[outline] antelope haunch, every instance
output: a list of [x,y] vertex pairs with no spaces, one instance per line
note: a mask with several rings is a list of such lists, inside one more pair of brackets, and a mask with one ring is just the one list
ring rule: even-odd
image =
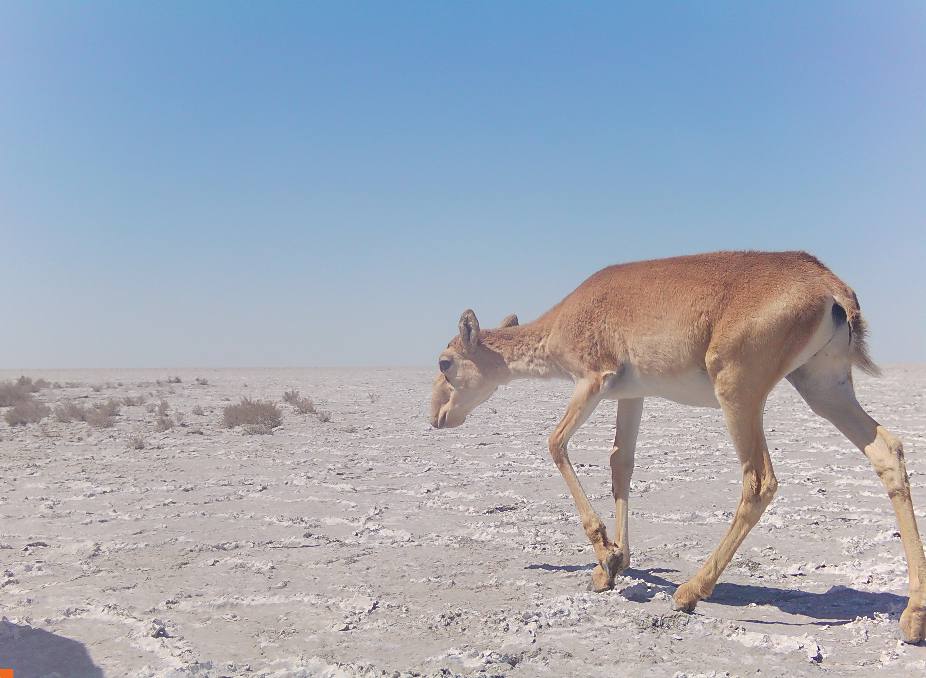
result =
[[[773,498],[777,485],[763,430],[763,408],[770,390],[786,377],[815,413],[827,419],[867,456],[886,489],[896,515],[909,572],[909,601],[899,623],[906,642],[921,642],[926,634],[926,561],[915,520],[901,442],[866,413],[856,400],[852,378],[852,365],[872,374],[878,373],[865,348],[865,327],[854,292],[814,257],[802,252],[720,252],[611,266],[594,274],[561,302],[532,323],[523,326],[511,315],[497,329],[481,330],[475,314],[467,309],[459,319],[459,333],[441,354],[431,404],[432,425],[438,428],[459,426],[474,408],[489,398],[500,385],[518,378],[569,378],[577,387],[560,422],[549,438],[549,450],[572,495],[598,563],[591,576],[594,590],[612,589],[615,576],[629,565],[628,500],[636,440],[645,396],[663,397],[683,404],[720,407],[742,467],[744,487],[731,527],[698,572],[674,592],[675,607],[688,611],[711,594],[721,573]],[[617,430],[610,459],[617,529],[613,542],[582,488],[567,454],[567,442],[602,400],[617,400]]]

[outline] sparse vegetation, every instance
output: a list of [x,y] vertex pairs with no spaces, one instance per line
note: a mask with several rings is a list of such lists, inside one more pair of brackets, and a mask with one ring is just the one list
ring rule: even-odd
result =
[[195,378],[195,383],[198,385],[204,386],[208,385],[208,379],[200,377]]
[[315,413],[316,411],[315,405],[311,398],[307,397],[300,397],[293,405],[296,411],[301,414],[308,414]]
[[0,407],[6,407],[13,406],[22,401],[30,398],[32,394],[50,386],[51,385],[42,378],[34,382],[30,377],[21,376],[15,381],[0,383]]
[[371,403],[375,404],[379,399],[380,398],[379,394],[373,392],[369,392],[367,395],[370,402]]
[[91,385],[91,389],[94,393],[98,393],[102,391],[103,389],[103,385],[99,384],[93,384],[95,385]]
[[67,400],[55,408],[54,413],[57,420],[63,423],[70,423],[74,421],[86,421],[86,409],[73,401]]
[[270,433],[275,428],[282,424],[282,413],[274,403],[268,401],[254,400],[246,397],[241,399],[240,403],[226,406],[223,410],[223,420],[225,428],[233,428],[239,426],[245,426],[248,433]]
[[316,409],[314,403],[311,398],[302,396],[297,390],[294,389],[289,391],[285,391],[283,395],[284,402],[291,404],[298,413],[305,414],[315,413]]
[[141,395],[135,397],[127,396],[122,399],[122,404],[128,407],[135,406],[139,406],[144,404],[146,400],[145,396]]
[[50,414],[51,410],[44,404],[34,399],[31,394],[19,401],[5,413],[4,418],[11,427],[21,425],[38,422]]
[[192,408],[191,413],[194,415],[199,416],[203,416],[205,413],[203,409],[200,405],[196,405]]
[[167,416],[170,408],[169,404],[166,400],[162,399],[159,403],[157,407],[157,414],[161,417]]
[[331,421],[331,414],[327,411],[320,410],[316,412],[317,419],[323,423],[327,423]]
[[165,432],[173,428],[174,424],[170,417],[164,414],[158,416],[155,427],[158,432]]
[[169,384],[178,384],[182,383],[181,377],[177,376],[170,376],[167,380],[168,385]]
[[116,400],[110,399],[102,403],[98,403],[86,411],[85,421],[92,426],[96,428],[105,428],[112,427],[115,423],[115,417],[120,413],[120,404]]
[[300,396],[300,391],[293,389],[283,392],[283,401],[286,403],[291,404],[298,400]]
[[0,407],[9,407],[14,405],[29,396],[30,393],[22,390],[14,383],[4,383],[0,385]]
[[128,444],[130,449],[139,450],[143,450],[146,446],[146,442],[143,437],[139,436],[135,436],[131,438]]
[[67,423],[78,421],[85,422],[96,428],[107,428],[115,425],[115,417],[119,415],[121,407],[119,402],[112,398],[88,408],[72,401],[66,401],[55,409],[55,415],[59,422]]

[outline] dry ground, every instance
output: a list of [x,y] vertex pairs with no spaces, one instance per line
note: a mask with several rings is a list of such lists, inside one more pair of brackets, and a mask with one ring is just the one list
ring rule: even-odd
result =
[[[520,382],[502,390],[459,430],[431,431],[426,416],[430,371],[368,368],[363,370],[189,370],[26,372],[64,385],[36,394],[51,406],[66,398],[87,404],[141,394],[151,403],[167,399],[174,427],[165,429],[145,405],[123,407],[113,429],[47,420],[13,429],[0,422],[0,666],[16,666],[18,676],[247,676],[464,675],[468,676],[921,675],[926,672],[926,649],[897,642],[897,620],[905,602],[905,566],[888,500],[863,456],[807,409],[786,384],[768,402],[767,428],[781,490],[710,598],[691,616],[671,611],[669,596],[719,541],[739,496],[739,471],[718,412],[650,400],[645,411],[631,498],[632,568],[607,595],[586,592],[593,559],[563,482],[548,456],[545,439],[564,408],[569,384]],[[904,439],[920,524],[926,508],[926,367],[892,367],[881,380],[859,378],[860,397],[872,414]],[[613,432],[613,405],[605,403],[574,439],[571,455],[587,490],[601,513],[612,517],[607,456]],[[328,424],[283,404],[283,425],[268,436],[222,428],[222,407],[242,396],[280,401],[288,388],[296,388],[332,415]]]

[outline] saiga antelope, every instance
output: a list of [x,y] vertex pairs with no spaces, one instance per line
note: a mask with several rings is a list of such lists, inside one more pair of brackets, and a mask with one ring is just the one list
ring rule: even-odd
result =
[[[778,487],[763,431],[763,410],[768,394],[779,380],[786,377],[815,413],[830,421],[867,456],[885,487],[896,515],[909,572],[909,602],[899,621],[904,640],[919,643],[926,633],[926,562],[914,515],[901,442],[865,412],[855,397],[851,369],[853,365],[873,375],[878,371],[866,352],[864,324],[855,293],[814,257],[803,252],[719,252],[612,266],[595,273],[557,305],[533,322],[522,326],[510,315],[497,329],[481,330],[473,310],[462,313],[458,334],[439,355],[439,373],[433,385],[431,416],[434,428],[456,427],[501,385],[517,378],[570,378],[577,385],[563,417],[549,438],[549,450],[571,493],[598,562],[591,575],[594,591],[612,589],[615,576],[629,566],[628,499],[635,447],[645,396],[658,396],[688,405],[720,407],[742,467],[742,494],[729,530],[696,574],[674,592],[675,607],[691,612],[699,600],[710,596],[721,573],[771,501]],[[567,442],[602,400],[617,400],[617,430],[610,458],[617,531],[612,542],[579,482],[567,453]]]

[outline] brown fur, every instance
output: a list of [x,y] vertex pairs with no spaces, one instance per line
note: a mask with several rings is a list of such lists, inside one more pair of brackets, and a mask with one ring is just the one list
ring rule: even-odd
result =
[[[516,378],[572,378],[577,386],[563,419],[550,437],[549,450],[573,497],[599,563],[591,577],[596,591],[612,587],[615,574],[630,564],[627,505],[634,450],[644,397],[659,396],[685,403],[721,407],[743,470],[743,491],[732,526],[700,570],[674,594],[677,607],[688,611],[712,591],[717,579],[775,494],[777,486],[762,426],[762,412],[767,394],[786,375],[815,411],[831,421],[868,456],[885,485],[897,515],[909,567],[912,596],[900,623],[906,641],[919,642],[926,634],[926,563],[913,512],[900,443],[859,407],[852,388],[851,365],[876,374],[865,344],[866,329],[855,293],[816,258],[804,252],[749,252],[713,253],[614,265],[597,272],[536,321],[520,326],[511,315],[496,329],[482,330],[472,310],[460,318],[460,332],[440,355],[441,371],[433,383],[431,421],[436,428],[457,426],[501,384]],[[603,399],[618,400],[618,430],[610,458],[617,519],[617,538],[613,543],[587,498],[568,458],[567,443],[572,434]]]

